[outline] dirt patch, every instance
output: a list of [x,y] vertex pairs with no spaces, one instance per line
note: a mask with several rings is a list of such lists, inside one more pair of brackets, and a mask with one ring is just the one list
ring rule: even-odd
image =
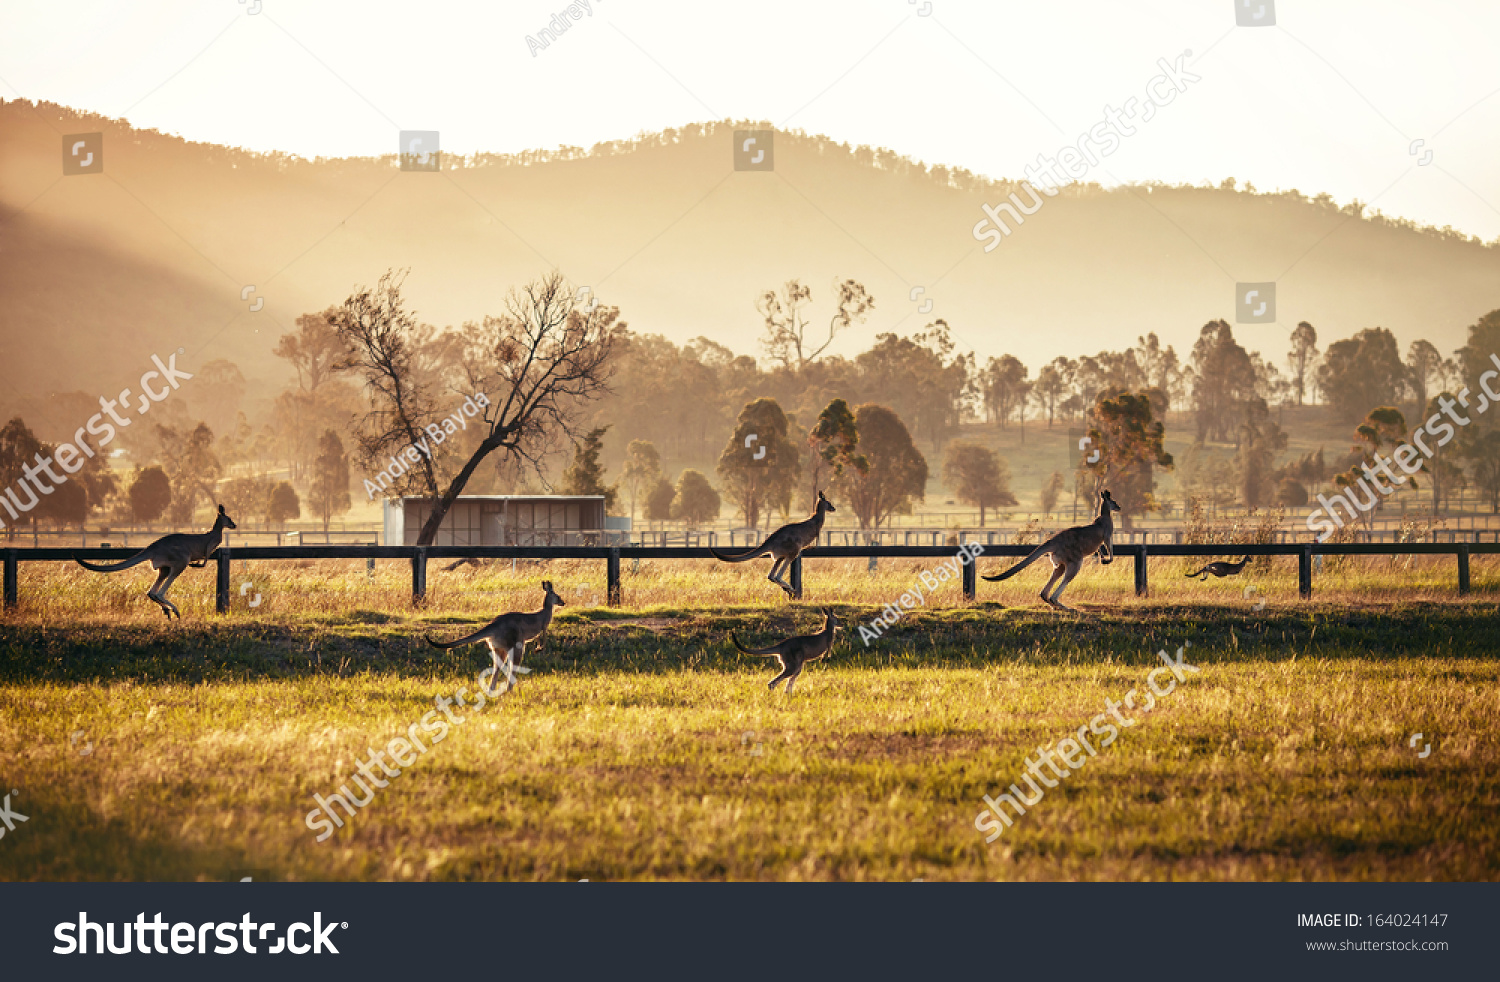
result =
[[644,617],[594,622],[598,626],[614,627],[633,626],[638,626],[654,631],[658,631],[678,625],[678,621],[672,618],[658,617]]

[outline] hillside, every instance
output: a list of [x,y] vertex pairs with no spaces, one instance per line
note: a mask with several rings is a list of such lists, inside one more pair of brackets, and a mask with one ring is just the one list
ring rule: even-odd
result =
[[[0,402],[60,390],[117,391],[153,353],[183,346],[188,367],[228,357],[251,379],[251,397],[272,395],[288,376],[270,349],[299,314],[333,304],[389,267],[410,267],[407,295],[424,320],[446,326],[500,311],[506,290],[554,266],[620,309],[632,328],[682,341],[703,334],[741,353],[758,354],[757,292],[797,276],[813,286],[816,311],[836,276],[861,279],[878,301],[875,315],[840,338],[831,352],[853,355],[886,330],[910,333],[939,316],[983,358],[1009,351],[1029,364],[1126,345],[1148,330],[1184,350],[1206,320],[1232,316],[1234,281],[1277,280],[1280,324],[1244,327],[1241,341],[1280,362],[1289,326],[1309,319],[1327,340],[1380,324],[1406,343],[1419,335],[1450,351],[1479,314],[1500,306],[1500,249],[1452,235],[1338,211],[1328,200],[1211,188],[1073,188],[1046,204],[995,251],[986,255],[969,231],[1003,189],[994,182],[796,133],[777,134],[774,173],[736,172],[731,166],[732,123],[709,124],[583,151],[446,161],[442,173],[401,173],[394,158],[304,161],[193,143],[44,103],[0,102]],[[62,134],[104,131],[106,174],[59,178]],[[924,317],[907,298],[916,285],[935,303]],[[254,314],[240,292],[249,284],[266,305]]]

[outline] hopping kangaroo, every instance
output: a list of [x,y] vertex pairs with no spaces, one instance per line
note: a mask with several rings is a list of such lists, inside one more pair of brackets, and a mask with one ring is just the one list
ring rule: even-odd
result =
[[804,550],[816,542],[821,532],[826,513],[837,510],[820,490],[817,497],[815,514],[804,521],[785,525],[775,531],[758,546],[736,556],[727,556],[710,546],[711,553],[721,561],[736,563],[748,561],[769,555],[775,560],[767,578],[778,585],[794,600],[802,596],[780,577]]
[[1107,489],[1101,492],[1098,516],[1090,525],[1067,528],[1042,544],[1018,564],[997,575],[982,577],[988,581],[1006,580],[1045,555],[1050,559],[1054,567],[1053,573],[1039,594],[1043,600],[1057,609],[1072,610],[1058,600],[1060,595],[1080,570],[1085,559],[1097,552],[1103,565],[1111,563],[1114,557],[1112,545],[1113,523],[1111,512],[1121,510]]
[[226,513],[223,506],[219,504],[214,525],[210,531],[196,534],[180,533],[169,534],[155,541],[134,556],[115,564],[94,564],[75,556],[75,561],[87,569],[106,573],[125,569],[149,561],[160,572],[155,584],[146,595],[158,604],[169,620],[175,614],[180,621],[180,610],[165,596],[177,577],[189,567],[199,568],[206,565],[209,556],[221,544],[223,528],[238,528]]
[[1183,574],[1187,577],[1195,577],[1205,581],[1209,575],[1219,578],[1240,574],[1251,557],[1246,556],[1237,563],[1225,561],[1216,561],[1205,566],[1196,572]]
[[[504,674],[508,681],[505,692],[515,687],[514,667],[520,665],[527,643],[537,638],[547,629],[553,616],[553,606],[566,606],[566,602],[554,591],[551,581],[542,581],[545,597],[542,607],[534,612],[511,612],[500,615],[479,631],[451,642],[438,642],[429,635],[425,638],[435,649],[452,649],[482,641],[489,647],[496,673]],[[507,653],[503,663],[498,653],[501,649]],[[500,695],[499,689],[485,693],[490,696]]]
[[785,693],[790,694],[796,680],[807,663],[824,657],[832,648],[836,631],[841,623],[831,608],[822,608],[826,622],[817,634],[788,638],[774,645],[759,649],[749,649],[740,644],[736,636],[731,632],[731,641],[738,650],[746,654],[777,657],[784,670],[767,684],[772,691],[784,678],[787,682]]

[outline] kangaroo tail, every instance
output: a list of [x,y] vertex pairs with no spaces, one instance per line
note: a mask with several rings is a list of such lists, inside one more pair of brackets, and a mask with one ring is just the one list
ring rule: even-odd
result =
[[126,569],[150,560],[150,554],[144,550],[134,556],[117,563],[107,564],[98,564],[90,562],[75,556],[75,561],[85,568],[94,571],[106,573]]
[[747,654],[761,656],[774,655],[779,654],[774,647],[759,649],[750,649],[743,646],[738,640],[734,633],[731,633],[730,638],[735,647],[740,651]]
[[737,563],[756,559],[770,554],[770,550],[766,543],[762,544],[738,555],[726,555],[721,553],[715,548],[711,546],[710,551],[716,558],[724,562]]
[[998,581],[1007,579],[1016,574],[1040,558],[1050,550],[1051,541],[1041,545],[1020,562],[997,575],[981,577],[987,581]]
[[440,642],[435,640],[429,635],[425,635],[426,639],[431,646],[435,648],[445,650],[465,646],[481,639],[486,632],[482,630],[471,635],[448,642]]
[[1206,568],[1202,568],[1194,572],[1184,574],[1185,577],[1189,578],[1193,578],[1198,577],[1203,574],[1206,570]]

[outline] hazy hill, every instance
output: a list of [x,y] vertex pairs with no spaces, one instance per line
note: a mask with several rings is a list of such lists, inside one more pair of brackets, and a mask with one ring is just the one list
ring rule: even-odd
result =
[[[1447,352],[1463,342],[1465,326],[1500,304],[1500,248],[1377,218],[1360,218],[1306,197],[1203,188],[1072,188],[1046,205],[993,252],[985,255],[969,231],[1009,185],[799,134],[777,134],[774,173],[735,172],[731,156],[733,123],[708,124],[595,148],[446,162],[442,173],[401,173],[394,158],[304,161],[193,143],[44,103],[0,102],[0,392],[9,397],[58,390],[114,391],[137,378],[153,353],[185,348],[188,368],[222,356],[239,363],[257,396],[281,385],[286,372],[269,350],[298,314],[338,302],[358,283],[371,283],[388,267],[409,266],[408,295],[424,319],[442,326],[500,311],[505,290],[554,265],[621,311],[633,328],[679,340],[704,334],[740,352],[758,354],[757,292],[797,276],[812,285],[819,319],[835,276],[860,278],[877,298],[877,315],[844,336],[833,350],[853,355],[886,329],[909,333],[938,316],[983,356],[1010,351],[1030,363],[1124,346],[1151,329],[1183,351],[1206,320],[1232,316],[1234,282],[1277,279],[1281,325],[1243,326],[1241,341],[1280,362],[1290,325],[1309,319],[1325,341],[1377,324],[1392,329],[1403,342],[1425,336]],[[62,134],[105,132],[105,175],[60,177]],[[922,285],[935,307],[921,316],[908,294]],[[267,302],[257,314],[240,298],[246,284]]]

